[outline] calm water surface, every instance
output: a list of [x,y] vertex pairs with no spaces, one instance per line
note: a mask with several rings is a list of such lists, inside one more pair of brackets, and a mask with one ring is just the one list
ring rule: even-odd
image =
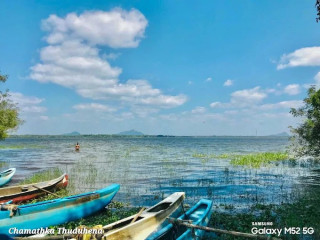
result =
[[[8,162],[7,167],[17,167],[17,172],[11,184],[16,184],[25,178],[43,169],[58,167],[69,174],[72,192],[76,193],[88,191],[104,187],[111,183],[121,183],[121,190],[116,196],[116,200],[127,202],[133,205],[152,205],[168,194],[178,191],[186,191],[186,202],[192,204],[202,198],[213,199],[215,204],[234,204],[240,209],[253,203],[278,203],[290,201],[292,195],[302,193],[305,186],[318,186],[320,175],[319,168],[311,167],[304,161],[293,164],[287,162],[256,169],[231,165],[229,159],[201,159],[194,157],[194,154],[202,153],[207,155],[229,153],[245,154],[255,152],[284,151],[289,144],[288,137],[129,137],[107,136],[43,136],[39,137],[16,137],[10,138],[0,143],[0,161]],[[76,142],[80,142],[81,152],[75,152],[74,148]]]

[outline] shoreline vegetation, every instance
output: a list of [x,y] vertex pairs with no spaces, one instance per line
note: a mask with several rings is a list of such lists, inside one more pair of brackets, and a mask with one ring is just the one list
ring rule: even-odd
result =
[[[214,206],[212,216],[208,227],[212,227],[226,230],[250,233],[253,226],[252,222],[273,222],[272,228],[299,227],[314,227],[315,233],[307,239],[320,239],[320,222],[317,220],[320,215],[320,208],[317,206],[320,201],[320,192],[315,187],[316,191],[312,190],[305,194],[291,196],[290,201],[277,204],[269,204],[261,202],[257,199],[255,204],[249,206],[245,211],[237,208],[237,206],[230,204],[220,204]],[[57,226],[51,226],[55,231],[59,228],[73,229],[77,227],[85,227],[90,228],[99,225],[106,225],[137,213],[141,207],[131,206],[125,203],[113,201],[106,209],[96,214],[80,220],[67,223]],[[288,153],[282,152],[266,152],[268,153],[234,154],[208,155],[200,153],[194,153],[192,157],[208,161],[216,158],[225,159],[229,159],[234,165],[258,168],[256,167],[266,166],[270,163],[284,161],[290,159]],[[27,178],[22,182],[23,184],[44,181],[60,176],[62,173],[61,169],[55,168],[48,170],[39,172]],[[216,239],[229,240],[244,239],[226,235],[213,235],[206,239]],[[69,196],[71,191],[74,186],[71,185],[64,189],[54,193],[62,197]],[[302,235],[290,235],[281,235],[280,238],[289,240],[304,239]],[[47,195],[28,202],[31,203],[57,198],[53,195]]]
[[276,162],[288,160],[294,160],[294,158],[290,156],[287,152],[257,152],[259,153],[239,154],[223,154],[217,155],[213,154],[193,153],[192,157],[201,159],[201,160],[206,162],[207,161],[217,159],[230,159],[230,163],[234,166],[246,166],[250,167],[257,168],[264,166],[266,166],[272,162]]

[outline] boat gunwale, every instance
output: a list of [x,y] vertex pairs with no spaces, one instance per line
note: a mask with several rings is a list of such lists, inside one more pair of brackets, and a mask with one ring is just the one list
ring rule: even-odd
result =
[[[63,177],[69,176],[65,173],[63,174],[57,178],[46,181],[36,183],[24,184],[13,186],[9,186],[4,188],[0,188],[0,195],[2,191],[3,192],[4,192],[8,190],[16,188],[29,187],[33,185],[36,185],[45,184],[47,185],[41,188],[45,189],[55,185],[62,181],[65,178]],[[0,199],[5,198],[6,198],[19,194],[27,193],[31,193],[39,191],[39,189],[35,188],[24,192],[22,191],[0,196]]]
[[10,168],[1,172],[0,173],[0,178],[4,178],[10,175],[15,173],[16,172],[16,168]]
[[[181,220],[185,220],[186,215],[187,216],[189,216],[198,208],[203,204],[206,205],[206,208],[201,218],[200,218],[195,222],[192,223],[196,225],[199,223],[207,216],[210,212],[212,208],[213,202],[212,200],[204,199],[200,199],[196,204],[176,219]],[[172,225],[174,224],[170,223],[169,224],[165,226],[157,231],[151,234],[146,240],[156,240],[163,236],[168,231],[174,226]],[[187,229],[186,231],[181,234],[178,238],[179,238],[185,234],[187,234],[185,233],[191,229]]]
[[[111,228],[113,227],[134,218],[138,213],[110,224],[103,226],[103,228],[106,232],[105,231],[104,235],[107,239],[109,234],[115,234],[118,232],[125,230],[129,228],[133,228],[138,224],[142,224],[143,221],[146,221],[165,212],[166,211],[171,208],[179,202],[179,206],[182,203],[185,197],[185,192],[177,192],[172,194],[155,205],[152,206],[143,211],[139,216],[139,218],[134,223],[130,223],[118,228]],[[156,212],[152,212],[148,211],[164,203],[169,202],[170,197],[171,199],[172,197],[171,203],[166,209],[162,209]],[[174,195],[178,195],[174,198],[172,196]]]

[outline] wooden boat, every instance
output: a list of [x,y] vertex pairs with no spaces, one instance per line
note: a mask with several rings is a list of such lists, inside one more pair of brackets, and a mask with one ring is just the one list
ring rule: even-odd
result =
[[57,225],[82,218],[97,212],[109,204],[121,186],[117,184],[112,184],[106,188],[99,190],[82,194],[46,201],[36,203],[17,206],[18,205],[2,205],[2,208],[9,209],[0,211],[0,234],[9,234],[13,236],[19,235],[23,233],[14,233],[12,229],[37,229]]
[[102,239],[107,240],[141,240],[146,238],[151,233],[156,230],[159,225],[169,216],[176,210],[183,201],[185,196],[185,192],[178,192],[171,195],[159,203],[152,207],[143,211],[143,212],[121,220],[103,227],[105,233]]
[[48,181],[38,183],[22,185],[3,188],[0,188],[0,203],[6,203],[4,202],[12,201],[12,203],[19,203],[38,197],[47,193],[46,191],[54,192],[59,189],[67,187],[68,183],[68,175],[64,174],[58,178]]
[[[211,211],[213,202],[211,200],[201,199],[198,203],[185,213],[178,218],[180,220],[191,220],[192,224],[202,226],[207,226],[211,216],[212,210]],[[194,239],[192,234],[192,230],[187,228],[183,226],[173,226],[173,224],[169,224],[164,227],[158,231],[150,235],[146,240],[190,240]],[[197,229],[193,231],[200,240],[205,231]]]
[[16,172],[16,168],[10,168],[0,173],[0,186],[2,186],[8,183],[11,179],[15,173]]

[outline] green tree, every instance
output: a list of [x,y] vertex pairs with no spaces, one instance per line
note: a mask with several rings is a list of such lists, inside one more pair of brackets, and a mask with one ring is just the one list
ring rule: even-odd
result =
[[292,149],[296,156],[306,156],[304,155],[312,156],[318,158],[320,157],[320,90],[316,90],[315,86],[308,89],[308,96],[303,100],[304,104],[301,108],[292,108],[290,112],[293,116],[301,118],[302,123],[295,128],[291,127],[291,132],[294,134],[292,140]]
[[[16,105],[9,99],[9,94],[8,90],[4,90],[6,91],[0,91],[0,140],[4,140],[8,135],[8,132],[17,128],[22,122],[19,117],[18,109]],[[8,78],[8,76],[6,75],[2,75],[0,72],[0,83],[5,83]]]

